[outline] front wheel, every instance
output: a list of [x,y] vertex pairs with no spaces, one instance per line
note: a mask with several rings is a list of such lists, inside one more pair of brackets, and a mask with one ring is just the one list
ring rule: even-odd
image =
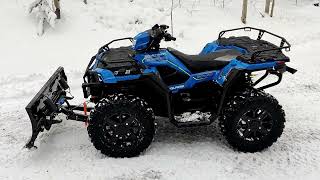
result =
[[222,117],[220,119],[220,127],[229,144],[238,150],[245,152],[255,152],[260,151],[272,145],[281,135],[284,129],[285,115],[283,110],[276,99],[270,95],[261,91],[254,89],[248,89],[240,93],[236,93],[229,98],[224,108]]
[[102,153],[108,156],[115,157],[131,157],[139,155],[143,151],[150,145],[153,139],[155,131],[154,124],[154,115],[152,110],[144,100],[136,96],[119,94],[115,94],[109,96],[106,98],[99,101],[90,115],[90,122],[87,130],[92,142],[96,149],[101,150]]

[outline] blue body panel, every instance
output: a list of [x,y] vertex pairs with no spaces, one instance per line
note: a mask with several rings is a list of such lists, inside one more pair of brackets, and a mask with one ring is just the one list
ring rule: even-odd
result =
[[201,54],[207,54],[218,50],[227,49],[233,49],[237,50],[243,54],[245,54],[248,52],[244,49],[236,46],[222,46],[218,45],[216,41],[214,41],[214,42],[206,44],[206,45],[200,53]]
[[143,31],[145,32],[142,32],[137,35],[133,38],[133,43],[132,47],[135,51],[139,51],[145,49],[149,46],[150,42],[150,38],[151,40],[149,33],[147,31]]
[[[189,77],[184,83],[172,85],[168,86],[172,93],[177,93],[181,90],[193,88],[196,85],[203,82],[212,81],[222,86],[223,86],[226,81],[229,74],[233,69],[242,70],[246,70],[255,71],[275,68],[278,64],[274,61],[266,62],[265,63],[251,64],[240,61],[235,58],[235,59],[230,60],[230,63],[221,69],[217,70],[207,71],[199,73],[193,73],[178,59],[173,55],[166,49],[161,49],[157,51],[143,52],[139,52],[140,49],[144,49],[149,43],[150,38],[149,33],[146,31],[137,35],[134,39],[134,43],[132,47],[137,52],[134,58],[136,62],[144,66],[145,70],[141,74],[135,75],[118,76],[114,74],[110,70],[106,69],[97,68],[97,64],[101,59],[105,52],[97,54],[95,64],[90,68],[94,71],[98,73],[99,77],[103,83],[108,83],[112,84],[117,83],[121,81],[127,81],[139,79],[142,75],[151,73],[158,74],[157,67],[164,66],[172,68],[180,72],[185,74]],[[200,53],[202,55],[217,51],[223,49],[234,49],[242,53],[246,55],[247,51],[239,47],[233,46],[221,46],[215,41],[206,45]]]

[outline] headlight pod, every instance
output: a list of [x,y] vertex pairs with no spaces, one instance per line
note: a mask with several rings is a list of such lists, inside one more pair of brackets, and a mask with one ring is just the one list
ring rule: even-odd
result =
[[102,74],[98,74],[98,78],[99,82],[102,82],[103,80],[102,76],[100,75]]
[[132,48],[135,49],[136,43],[136,39],[133,39],[132,44]]

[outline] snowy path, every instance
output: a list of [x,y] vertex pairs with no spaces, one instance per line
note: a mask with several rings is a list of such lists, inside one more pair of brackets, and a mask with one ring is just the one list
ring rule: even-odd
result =
[[[136,1],[132,8],[144,12],[136,17],[146,24],[136,25],[131,29],[125,22],[130,24],[131,19],[121,18],[119,14],[112,16],[104,10],[109,5],[101,0],[96,0],[87,9],[75,0],[65,2],[65,7],[74,7],[64,11],[66,17],[56,31],[49,30],[42,38],[35,37],[34,25],[31,17],[24,15],[20,5],[23,0],[17,1],[5,0],[0,3],[0,23],[5,26],[0,28],[0,48],[3,58],[0,62],[1,71],[0,75],[0,179],[93,179],[140,180],[175,179],[180,180],[213,179],[317,179],[320,174],[320,64],[318,52],[320,48],[320,13],[305,4],[296,8],[293,1],[288,0],[280,6],[273,21],[269,18],[261,19],[256,12],[251,12],[253,16],[248,25],[263,27],[287,37],[294,45],[289,55],[292,60],[291,65],[299,70],[295,75],[286,74],[282,83],[268,91],[276,97],[283,106],[286,113],[287,121],[283,135],[272,147],[260,153],[241,153],[232,150],[220,133],[216,124],[206,127],[177,129],[165,119],[157,119],[157,131],[154,141],[144,154],[138,157],[127,159],[117,159],[105,157],[92,146],[83,123],[68,121],[56,125],[48,132],[41,134],[36,143],[39,149],[33,150],[22,149],[31,134],[31,126],[24,108],[59,64],[65,66],[73,94],[78,98],[74,102],[82,102],[81,79],[84,67],[90,57],[100,45],[113,38],[132,34],[154,23],[152,16],[148,17],[153,7],[149,4],[146,11],[142,0]],[[192,5],[192,1],[186,2],[182,8],[176,10],[176,29],[178,41],[172,45],[188,52],[198,52],[209,39],[214,39],[218,31],[225,28],[240,26],[238,15],[240,11],[235,1],[228,0],[225,9],[209,6],[205,4]],[[167,13],[168,6],[162,1],[153,0],[157,3],[153,9],[158,9],[156,20],[169,23]],[[128,2],[118,3],[114,0],[111,6],[115,8],[126,7]],[[214,19],[216,24],[208,24],[209,15],[214,17],[225,16],[225,19]],[[40,53],[31,52],[30,47],[39,48]],[[50,49],[55,49],[61,53],[51,54]],[[260,0],[255,6],[261,7],[264,1]],[[290,5],[290,9],[279,11],[286,5]],[[7,17],[3,14],[11,12],[13,16]],[[21,25],[13,23],[20,18]],[[15,67],[18,72],[14,75],[13,68],[7,67]],[[190,10],[193,5],[194,9],[191,17]],[[136,12],[129,11],[131,17]],[[22,50],[17,54],[15,48]],[[107,18],[114,18],[112,23]],[[111,33],[105,36],[105,32]],[[113,27],[109,26],[118,23]]]

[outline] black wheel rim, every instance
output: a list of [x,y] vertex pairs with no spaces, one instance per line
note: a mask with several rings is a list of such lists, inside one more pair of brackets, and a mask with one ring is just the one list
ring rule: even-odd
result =
[[118,149],[124,149],[124,150],[129,148],[136,147],[143,139],[144,128],[141,123],[142,122],[139,122],[135,115],[130,113],[131,112],[117,112],[119,113],[115,113],[110,116],[108,116],[105,120],[104,126],[102,128],[105,140],[108,145]]
[[267,110],[260,108],[254,108],[256,109],[251,109],[242,114],[237,124],[237,131],[239,136],[243,139],[247,141],[253,141],[260,140],[264,137],[270,134],[270,132],[273,126],[273,120],[271,115]]

